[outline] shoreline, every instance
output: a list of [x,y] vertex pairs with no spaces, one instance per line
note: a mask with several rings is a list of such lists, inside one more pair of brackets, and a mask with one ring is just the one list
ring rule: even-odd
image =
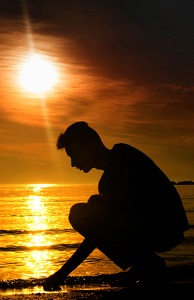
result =
[[110,283],[122,277],[124,272],[108,275],[75,277],[73,276],[68,278],[61,287],[61,291],[44,291],[42,285],[42,279],[35,282],[34,286],[17,286],[12,285],[11,287],[3,288],[1,286],[0,300],[56,300],[65,299],[69,300],[86,299],[101,299],[107,300],[111,299],[125,300],[130,299],[131,295],[135,292],[135,295],[149,296],[152,294],[156,296],[156,290],[158,295],[162,294],[166,297],[169,291],[173,291],[173,295],[177,292],[184,292],[184,295],[190,295],[190,293],[194,291],[194,265],[182,265],[168,268],[167,276],[164,280],[149,282],[145,284],[134,284],[129,287],[111,287]]
[[68,300],[89,299],[93,300],[98,299],[109,300],[116,299],[120,300],[129,299],[135,293],[136,297],[138,295],[145,296],[156,295],[156,290],[159,295],[168,295],[169,292],[173,292],[173,296],[177,292],[184,292],[184,295],[190,295],[190,293],[194,291],[194,282],[193,280],[189,282],[184,282],[174,283],[176,282],[157,283],[145,285],[139,285],[128,287],[115,287],[117,288],[99,286],[97,287],[91,287],[87,286],[83,287],[69,287],[65,288],[61,291],[53,292],[31,292],[27,293],[22,291],[22,288],[20,293],[10,294],[4,294],[0,296],[0,300],[55,300],[64,299]]

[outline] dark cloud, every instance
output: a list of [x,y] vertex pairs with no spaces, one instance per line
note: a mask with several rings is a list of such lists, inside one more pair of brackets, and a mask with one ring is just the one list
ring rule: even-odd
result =
[[190,1],[124,1],[119,1],[40,1],[36,6],[39,16],[35,10],[30,12],[30,16],[37,18],[42,25],[42,33],[58,35],[62,39],[68,38],[74,41],[75,46],[72,52],[75,59],[85,61],[94,69],[105,74],[110,77],[115,77],[131,79],[141,83],[160,82],[170,82],[183,83],[190,86],[193,82],[194,76],[193,44],[194,22],[194,3]]
[[15,12],[15,17],[22,16],[21,12],[27,11],[32,24],[32,30],[39,31],[41,34],[59,36],[64,42],[64,48],[66,48],[66,39],[74,41],[74,47],[69,50],[75,61],[87,63],[93,71],[102,73],[109,77],[115,77],[131,79],[141,83],[162,82],[168,83],[173,82],[189,85],[193,84],[194,76],[194,42],[193,38],[194,34],[194,1],[166,0],[158,1],[148,0],[128,1],[124,0],[116,1],[104,1],[74,0],[62,1],[58,0],[20,1],[12,1],[8,0],[2,2],[1,6],[2,10],[1,14],[6,13],[12,18]]

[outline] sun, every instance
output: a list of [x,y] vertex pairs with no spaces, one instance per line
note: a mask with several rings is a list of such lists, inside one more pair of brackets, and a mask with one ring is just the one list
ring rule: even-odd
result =
[[25,61],[21,66],[21,70],[19,75],[19,79],[21,87],[28,92],[33,94],[40,95],[50,92],[56,84],[58,80],[58,74],[57,69],[54,63],[53,63],[47,58],[41,55],[37,54],[33,54],[31,55],[25,59]]

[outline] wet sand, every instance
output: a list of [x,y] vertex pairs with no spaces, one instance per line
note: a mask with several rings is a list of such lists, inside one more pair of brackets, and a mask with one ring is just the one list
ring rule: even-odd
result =
[[174,282],[158,284],[153,284],[144,286],[140,286],[117,288],[99,287],[101,286],[91,288],[93,287],[68,288],[58,292],[49,292],[27,293],[27,294],[22,292],[20,293],[0,296],[0,300],[56,300],[65,299],[69,300],[88,299],[94,300],[101,299],[106,300],[113,299],[124,300],[131,299],[135,299],[139,296],[144,297],[154,297],[154,299],[158,299],[158,297],[166,297],[170,295],[172,296],[178,296],[183,293],[186,300],[188,295],[189,297],[193,295],[194,289],[194,281],[190,281],[181,283]]
[[178,284],[176,283],[164,284],[158,284],[147,286],[141,287],[119,288],[99,288],[101,287],[95,288],[87,288],[73,289],[75,288],[65,290],[58,292],[46,292],[26,294],[16,294],[6,295],[0,296],[0,300],[50,300],[65,299],[69,300],[88,299],[94,300],[101,299],[105,300],[114,299],[123,300],[132,299],[136,299],[137,296],[146,297],[154,296],[154,299],[158,299],[159,296],[166,297],[170,295],[175,296],[181,295],[179,293],[184,293],[184,297],[191,296],[194,289],[194,282],[188,282],[186,283],[182,283]]

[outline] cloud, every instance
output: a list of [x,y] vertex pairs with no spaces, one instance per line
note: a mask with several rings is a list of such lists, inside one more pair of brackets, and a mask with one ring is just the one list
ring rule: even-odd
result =
[[[86,0],[58,1],[45,0],[35,1],[27,1],[26,9],[28,12],[31,29],[34,34],[40,33],[44,36],[54,36],[60,38],[62,44],[64,43],[63,51],[71,55],[75,62],[90,66],[92,72],[97,72],[105,75],[110,78],[125,78],[134,80],[142,84],[148,84],[151,82],[161,83],[159,82],[169,83],[171,82],[192,84],[194,75],[193,58],[194,5],[192,1],[185,2],[172,0],[168,1],[123,1],[90,1]],[[9,14],[13,18],[14,10],[4,1],[2,5],[4,13]],[[12,2],[15,12],[16,16],[20,15],[24,27],[24,20],[22,20],[22,8]],[[67,39],[73,43],[73,47],[67,48]]]
[[[194,62],[193,58],[194,50],[193,40],[194,26],[194,2],[189,0],[185,2],[178,0],[147,1],[139,0],[135,1],[125,0],[117,1],[61,0],[18,1],[2,0],[0,4],[0,17],[4,25],[0,29],[1,34],[0,59],[2,74],[0,85],[0,103],[1,123],[0,132],[4,138],[2,150],[3,165],[9,164],[9,171],[11,175],[11,165],[15,163],[15,168],[23,162],[23,179],[29,167],[33,175],[41,171],[41,162],[48,174],[54,173],[55,166],[49,172],[49,163],[58,164],[54,161],[55,141],[58,133],[74,122],[80,120],[85,120],[98,131],[108,145],[121,141],[131,143],[152,155],[173,173],[173,167],[168,166],[174,157],[177,164],[179,158],[184,161],[182,151],[192,162],[194,150],[193,139],[194,83]],[[24,93],[17,87],[16,80],[19,64],[23,56],[31,50],[37,51],[49,56],[60,69],[61,75],[59,84],[51,95],[47,95],[43,100]]]
[[[48,1],[47,5],[44,6],[42,1],[42,17],[45,22],[41,32],[46,35],[48,30],[49,35],[56,35],[62,39],[64,38],[72,40],[74,44],[72,51],[72,55],[77,62],[85,63],[91,68],[91,72],[98,72],[105,75],[110,78],[122,78],[135,80],[141,84],[158,83],[162,82],[167,83],[171,82],[192,84],[193,80],[193,24],[193,3],[190,1],[184,4],[180,1],[162,1],[158,3],[151,1],[136,1],[121,1],[115,3],[107,1],[73,1],[67,5],[67,2],[61,6],[58,2]],[[52,22],[47,23],[48,19]]]

